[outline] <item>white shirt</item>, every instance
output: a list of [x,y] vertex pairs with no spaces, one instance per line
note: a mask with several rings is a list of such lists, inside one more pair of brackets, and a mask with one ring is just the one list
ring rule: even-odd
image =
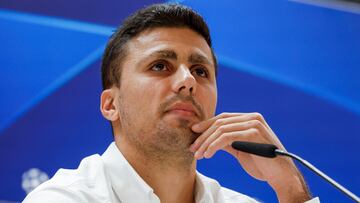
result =
[[[58,170],[53,178],[37,187],[27,196],[23,202],[28,203],[50,202],[55,203],[86,203],[84,202],[98,203],[160,203],[160,200],[149,185],[140,177],[128,162],[117,147],[113,141],[101,157],[97,154],[84,158],[77,169],[73,170],[63,169]],[[256,203],[257,201],[247,196],[229,189],[220,186],[218,182],[197,172],[196,177],[195,199],[197,203]],[[318,203],[318,197],[306,203]]]

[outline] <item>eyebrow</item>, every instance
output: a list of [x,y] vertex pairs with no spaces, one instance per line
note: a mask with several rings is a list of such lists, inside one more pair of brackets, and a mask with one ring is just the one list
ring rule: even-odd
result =
[[[167,59],[177,60],[178,58],[178,57],[175,51],[171,50],[159,50],[150,54],[149,57],[154,57],[158,58]],[[198,53],[192,53],[188,58],[188,62],[194,64],[201,64],[212,65],[212,64],[207,57],[202,55]]]
[[154,52],[149,55],[151,57],[157,57],[165,59],[172,59],[177,60],[177,54],[172,50],[161,50]]
[[193,63],[197,63],[211,65],[213,64],[208,60],[208,58],[204,56],[197,53],[194,53],[190,55],[188,59],[188,62]]

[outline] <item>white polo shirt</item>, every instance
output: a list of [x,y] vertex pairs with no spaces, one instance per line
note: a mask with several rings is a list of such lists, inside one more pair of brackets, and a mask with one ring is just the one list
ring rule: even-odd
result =
[[[73,170],[63,169],[58,170],[53,178],[37,187],[27,196],[23,202],[28,203],[50,202],[55,203],[83,203],[87,202],[96,203],[160,203],[160,200],[149,185],[140,177],[128,162],[113,141],[101,157],[97,154],[84,158],[77,169]],[[218,182],[197,172],[196,178],[195,199],[197,203],[255,203],[257,201],[247,196],[226,188],[220,186]],[[317,198],[307,202],[315,203],[319,202]]]

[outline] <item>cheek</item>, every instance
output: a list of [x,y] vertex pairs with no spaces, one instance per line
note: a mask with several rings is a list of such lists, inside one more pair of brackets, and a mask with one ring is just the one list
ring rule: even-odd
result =
[[217,101],[217,93],[216,89],[212,87],[207,87],[209,88],[202,88],[202,91],[199,92],[199,96],[201,100],[198,101],[203,105],[205,116],[206,114],[206,118],[210,118],[214,116],[215,114],[216,107]]
[[209,96],[209,100],[207,108],[209,109],[208,112],[207,111],[209,117],[207,118],[210,118],[214,116],[215,115],[216,107],[216,98],[214,97],[210,98]]
[[160,104],[162,96],[162,92],[163,87],[158,82],[145,77],[138,77],[136,80],[134,79],[128,82],[124,87],[124,99],[126,100],[127,106],[131,108],[134,113],[140,114],[143,119],[150,119],[145,115],[154,116],[157,112]]
[[[122,106],[120,107],[124,109],[122,111],[126,112],[129,117],[135,117],[139,118],[140,116],[140,112],[142,112],[139,108],[143,108],[144,104],[142,102],[146,101],[146,99],[138,99],[144,94],[143,91],[145,91],[141,88],[141,84],[138,84],[136,81],[132,80],[125,80],[127,81],[123,81],[120,87],[120,95],[119,99]],[[132,122],[134,122],[134,119],[132,119]]]

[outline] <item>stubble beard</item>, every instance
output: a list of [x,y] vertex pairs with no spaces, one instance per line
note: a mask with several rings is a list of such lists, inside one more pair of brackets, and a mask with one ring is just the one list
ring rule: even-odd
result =
[[188,120],[180,119],[177,120],[177,126],[173,127],[163,120],[161,120],[150,129],[155,129],[150,132],[145,130],[142,125],[134,126],[134,117],[130,117],[128,112],[124,109],[128,109],[122,104],[122,108],[120,108],[121,124],[125,135],[119,135],[121,136],[125,136],[129,143],[134,147],[140,156],[144,158],[143,160],[148,163],[155,164],[162,167],[176,167],[180,169],[189,170],[194,161],[194,154],[189,149],[190,145],[195,141],[198,135],[191,130]]

